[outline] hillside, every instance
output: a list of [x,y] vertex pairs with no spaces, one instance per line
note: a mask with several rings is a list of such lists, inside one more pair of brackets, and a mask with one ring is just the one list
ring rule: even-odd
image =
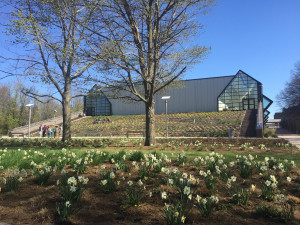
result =
[[[168,114],[168,133],[170,137],[187,136],[228,136],[228,131],[231,127],[234,131],[235,136],[238,136],[240,131],[240,126],[246,111],[225,111],[223,112],[214,112],[192,113]],[[72,136],[76,137],[85,136],[126,136],[128,131],[145,131],[145,115],[127,115],[125,116],[119,116],[87,117],[72,123]],[[166,129],[165,126],[165,114],[156,114],[155,118],[156,136],[165,136]],[[142,133],[138,134],[130,134],[130,136],[142,136]],[[108,122],[103,122],[107,117],[110,121]],[[97,119],[102,121],[99,123],[94,123]]]

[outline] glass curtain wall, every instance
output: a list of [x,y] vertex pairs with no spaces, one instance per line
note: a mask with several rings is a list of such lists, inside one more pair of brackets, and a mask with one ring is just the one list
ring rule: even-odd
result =
[[89,116],[106,116],[111,115],[111,104],[107,98],[107,97],[100,93],[94,94],[96,93],[92,94],[91,94],[85,97],[84,102],[84,106],[86,115]]
[[218,111],[229,110],[238,110],[253,109],[257,109],[258,103],[258,88],[260,84],[259,82],[252,78],[248,75],[241,71],[239,71],[233,79],[220,95],[219,94],[218,101]]

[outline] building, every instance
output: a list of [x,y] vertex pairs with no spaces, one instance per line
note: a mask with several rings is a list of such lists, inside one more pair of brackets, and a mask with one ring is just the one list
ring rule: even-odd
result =
[[[172,97],[168,102],[168,113],[206,112],[229,110],[240,110],[253,109],[258,110],[258,114],[263,115],[263,118],[257,120],[259,123],[266,122],[269,114],[268,108],[272,104],[272,100],[263,95],[262,84],[258,81],[244,72],[239,70],[236,75],[219,77],[185,80],[180,81],[180,85],[166,88],[164,92],[155,96],[155,113],[164,113],[165,109],[165,101],[160,99],[164,94]],[[87,116],[118,115],[124,115],[145,114],[145,105],[141,102],[130,102],[119,99],[115,99],[108,97],[106,89],[97,92],[98,86],[95,85],[88,96],[84,97],[84,111]],[[262,106],[260,111],[259,109],[261,104]]]

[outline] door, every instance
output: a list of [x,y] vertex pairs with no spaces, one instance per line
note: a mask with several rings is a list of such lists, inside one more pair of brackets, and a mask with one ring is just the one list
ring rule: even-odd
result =
[[89,116],[95,116],[95,107],[87,107],[86,111],[86,115]]
[[249,109],[255,109],[255,99],[253,98],[247,98],[242,100],[243,104],[243,108],[244,110]]

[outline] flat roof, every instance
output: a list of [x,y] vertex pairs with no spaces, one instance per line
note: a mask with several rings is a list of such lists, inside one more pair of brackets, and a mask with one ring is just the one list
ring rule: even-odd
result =
[[270,123],[277,123],[281,122],[281,119],[268,119],[267,122]]

